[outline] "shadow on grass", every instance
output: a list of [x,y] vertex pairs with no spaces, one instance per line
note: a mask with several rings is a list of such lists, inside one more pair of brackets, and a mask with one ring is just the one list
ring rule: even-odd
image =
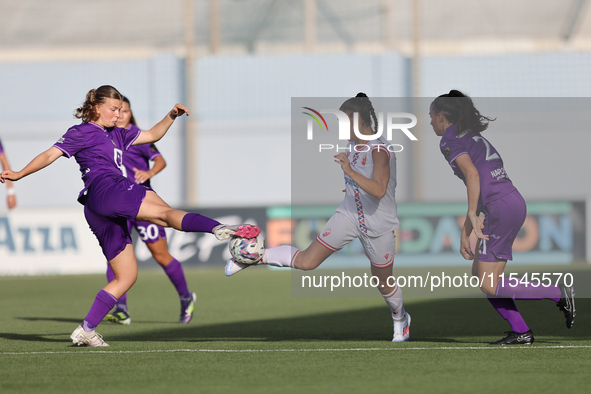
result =
[[72,323],[76,323],[80,324],[82,319],[78,318],[71,318],[49,317],[18,317],[18,319],[28,321],[52,321],[57,322]]
[[[40,335],[38,334],[28,334],[6,333],[0,333],[0,338],[11,340],[25,341],[40,342],[71,342],[71,339],[62,339],[66,335],[70,336],[70,333],[45,334]],[[58,336],[61,338],[45,338],[48,336]]]
[[[176,341],[180,342],[253,341],[270,342],[295,341],[387,341],[392,336],[392,322],[389,311],[385,306],[314,315],[224,323],[208,325],[199,325],[199,315],[189,325],[157,328],[137,325],[125,329],[125,333],[109,333],[109,341],[145,342],[152,341],[161,342]],[[412,315],[411,340],[418,342],[463,343],[482,344],[504,336],[504,332],[510,330],[509,324],[502,319],[485,299],[438,299],[409,303],[406,310]],[[577,301],[578,316],[575,326],[570,330],[566,329],[563,315],[551,301],[518,301],[517,304],[524,318],[536,335],[536,343],[551,345],[566,341],[587,341],[591,339],[591,326],[587,311],[591,310],[591,299],[581,299]],[[69,342],[64,339],[48,339],[45,335],[0,333],[0,338],[29,341],[56,342]],[[79,319],[21,317],[25,320],[47,320],[79,323]],[[170,323],[154,322],[159,325]]]
[[[139,334],[109,334],[110,339],[126,341],[175,341],[198,342],[223,341],[328,341],[384,341],[392,337],[392,325],[389,310],[386,306],[306,316],[247,321],[200,326],[197,315],[191,324],[173,329],[147,330]],[[490,339],[482,337],[500,338],[504,336],[504,332],[510,330],[509,324],[503,320],[485,299],[438,299],[408,304],[407,311],[412,315],[411,336],[412,341],[450,343],[488,343]],[[591,340],[591,331],[587,316],[582,316],[582,311],[591,309],[591,300],[583,299],[578,304],[580,320],[571,330],[566,329],[564,316],[551,301],[518,301],[518,306],[527,322],[537,336],[536,343],[554,344],[567,339],[575,341]]]

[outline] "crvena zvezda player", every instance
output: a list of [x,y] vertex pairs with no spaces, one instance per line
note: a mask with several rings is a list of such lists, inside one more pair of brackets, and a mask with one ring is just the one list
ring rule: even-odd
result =
[[[390,143],[382,137],[375,139],[361,139],[354,133],[355,121],[359,119],[358,132],[363,135],[372,136],[378,129],[378,121],[372,103],[364,93],[359,93],[356,97],[348,99],[339,109],[348,115],[350,120],[350,137],[346,152],[335,155],[335,162],[340,165],[344,173],[346,192],[344,200],[311,245],[305,250],[301,251],[292,246],[286,245],[267,249],[259,263],[304,270],[311,270],[316,268],[332,254],[341,249],[355,238],[359,238],[370,261],[372,275],[380,279],[377,287],[391,311],[394,329],[393,342],[408,341],[411,317],[404,309],[402,290],[392,279],[392,270],[396,247],[394,231],[399,227],[395,197],[396,177],[396,155],[388,149]],[[249,266],[230,259],[226,265],[226,275],[230,276]]]

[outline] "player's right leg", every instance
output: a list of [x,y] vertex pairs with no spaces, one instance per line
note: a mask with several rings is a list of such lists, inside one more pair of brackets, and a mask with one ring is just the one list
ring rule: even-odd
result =
[[141,221],[145,221],[165,227],[171,227],[183,232],[201,232],[212,233],[220,240],[226,240],[233,236],[248,238],[254,238],[260,234],[260,228],[252,225],[230,225],[222,224],[210,218],[196,213],[192,213],[174,209],[168,205],[165,201],[152,190],[148,190],[144,199],[141,204],[136,220]]
[[249,265],[237,262],[232,257],[227,263],[225,269],[226,276],[231,276],[253,265],[267,265],[304,270],[311,270],[316,268],[330,256],[334,251],[327,248],[315,239],[312,244],[306,249],[302,251],[290,245],[283,245],[265,250],[263,257],[258,263]]
[[[336,212],[329,220],[309,247],[302,251],[292,246],[284,245],[265,250],[264,254],[260,262],[253,265],[268,265],[305,270],[312,270],[316,268],[323,262],[333,253],[339,250],[354,239],[357,235],[356,224],[340,212]],[[226,276],[231,276],[242,270],[251,266],[237,262],[233,259],[229,259],[226,265],[225,272]]]

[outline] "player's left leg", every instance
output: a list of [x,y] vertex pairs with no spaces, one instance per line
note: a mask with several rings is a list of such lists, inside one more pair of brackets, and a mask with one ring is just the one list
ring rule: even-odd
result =
[[[127,292],[118,299],[115,305],[115,309],[107,314],[105,317],[105,319],[113,323],[125,325],[131,324],[131,318],[129,314],[127,303]],[[115,279],[115,275],[109,263],[107,263],[107,277],[109,283]]]
[[[192,318],[197,297],[194,292],[189,291],[183,268],[180,262],[173,257],[169,252],[166,239],[161,236],[155,242],[145,242],[157,263],[161,266],[175,288],[180,298],[181,308],[179,323],[184,324],[189,323]],[[163,228],[159,227],[163,232]]]
[[365,253],[371,264],[371,271],[372,275],[378,278],[379,282],[377,287],[384,299],[390,310],[393,321],[393,342],[400,342],[409,340],[409,330],[411,319],[404,307],[402,290],[395,281],[392,273],[396,247],[396,239],[394,233],[391,232],[378,237],[370,237],[364,234],[360,234],[359,238],[364,248]]
[[75,344],[81,345],[93,346],[109,346],[95,330],[100,323],[111,309],[115,306],[117,299],[127,292],[136,281],[138,272],[136,259],[132,244],[126,244],[125,248],[113,258],[109,262],[115,275],[114,280],[108,283],[97,295],[91,307],[82,324],[74,330],[70,337]]
[[177,210],[171,207],[152,190],[148,190],[142,202],[137,215],[136,220],[141,221],[146,221],[164,227],[171,227],[183,232],[201,232],[212,233],[220,240],[225,240],[235,236],[246,238],[254,238],[260,234],[260,230],[257,226],[245,225],[229,225],[221,224],[215,220],[199,214]]

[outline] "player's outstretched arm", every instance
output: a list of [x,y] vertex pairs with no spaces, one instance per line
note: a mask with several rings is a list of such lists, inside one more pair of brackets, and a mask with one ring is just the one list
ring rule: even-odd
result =
[[185,114],[189,115],[189,111],[184,105],[177,103],[169,113],[158,123],[150,129],[145,131],[141,131],[140,135],[138,137],[133,143],[132,145],[137,145],[156,142],[162,138],[166,133],[177,117]]
[[46,167],[51,164],[56,160],[63,155],[62,151],[55,147],[51,147],[51,148],[35,157],[25,168],[18,172],[13,171],[9,170],[3,171],[0,175],[0,182],[4,183],[7,181],[16,181],[22,178],[40,170]]

